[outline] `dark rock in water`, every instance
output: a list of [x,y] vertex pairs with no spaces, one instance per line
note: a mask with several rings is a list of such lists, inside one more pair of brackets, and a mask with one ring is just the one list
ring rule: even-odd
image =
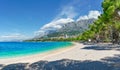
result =
[[15,64],[11,64],[4,67],[3,68],[2,70],[28,70],[26,68],[28,63],[19,63]]

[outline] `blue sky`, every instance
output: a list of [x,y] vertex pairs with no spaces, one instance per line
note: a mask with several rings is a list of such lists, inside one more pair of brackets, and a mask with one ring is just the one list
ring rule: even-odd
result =
[[102,11],[101,4],[102,0],[0,0],[0,41],[16,39],[18,39],[34,37],[36,33],[38,33],[43,30],[46,26],[44,25],[48,24],[57,23],[59,19],[59,22],[66,21],[75,21],[82,16],[89,15],[90,11],[97,11],[101,12]]

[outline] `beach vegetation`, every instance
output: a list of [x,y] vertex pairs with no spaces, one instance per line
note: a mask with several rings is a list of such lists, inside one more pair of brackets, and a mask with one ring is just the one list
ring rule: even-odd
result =
[[92,41],[96,40],[94,41],[100,40],[98,41],[106,42],[119,43],[120,33],[120,13],[119,15],[120,11],[120,0],[104,0],[102,3],[103,12],[102,13],[94,23],[89,26],[89,29],[84,32],[80,35],[80,40],[85,40],[92,39]]

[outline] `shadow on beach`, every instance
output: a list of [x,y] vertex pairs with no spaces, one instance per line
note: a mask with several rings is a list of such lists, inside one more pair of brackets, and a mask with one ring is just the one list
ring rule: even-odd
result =
[[4,69],[1,70],[111,70],[111,66],[108,64],[103,62],[95,61],[82,61],[84,62],[80,61],[66,59],[62,59],[64,60],[52,61],[54,62],[43,61],[37,62],[30,65],[29,64],[29,68],[25,68],[27,67],[27,64],[21,63],[8,65],[2,68]]
[[[27,63],[19,63],[6,65],[6,66],[2,64],[0,64],[0,69],[3,70],[120,70],[120,55],[114,55],[114,57],[107,57],[103,58],[99,61],[93,61],[89,60],[81,61],[68,59],[64,59],[55,61],[47,62],[49,61],[39,61],[31,64]],[[96,50],[119,50],[119,48],[120,50],[119,45],[103,44],[98,44],[94,45],[88,45],[85,47],[81,49]]]
[[115,44],[117,45],[109,44],[96,44],[92,45],[88,45],[85,47],[81,49],[94,50],[120,50],[120,45]]
[[115,55],[115,57],[107,57],[100,60],[102,61],[92,61],[88,60],[84,61],[72,60],[68,59],[64,59],[50,62],[46,61],[39,61],[32,64],[24,63],[11,64],[6,66],[2,66],[4,67],[0,70],[120,70],[120,55]]

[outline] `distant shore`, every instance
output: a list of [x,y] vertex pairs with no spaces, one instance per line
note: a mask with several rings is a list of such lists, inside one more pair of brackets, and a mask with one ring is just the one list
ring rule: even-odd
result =
[[99,60],[106,57],[111,57],[115,55],[116,54],[120,54],[119,51],[113,50],[94,50],[82,49],[88,45],[84,45],[80,43],[73,42],[74,45],[72,47],[68,47],[59,49],[52,51],[39,54],[30,55],[21,57],[12,58],[0,59],[0,64],[5,64],[3,65],[18,63],[33,63],[41,60],[54,61],[63,59],[67,59],[80,60]]

